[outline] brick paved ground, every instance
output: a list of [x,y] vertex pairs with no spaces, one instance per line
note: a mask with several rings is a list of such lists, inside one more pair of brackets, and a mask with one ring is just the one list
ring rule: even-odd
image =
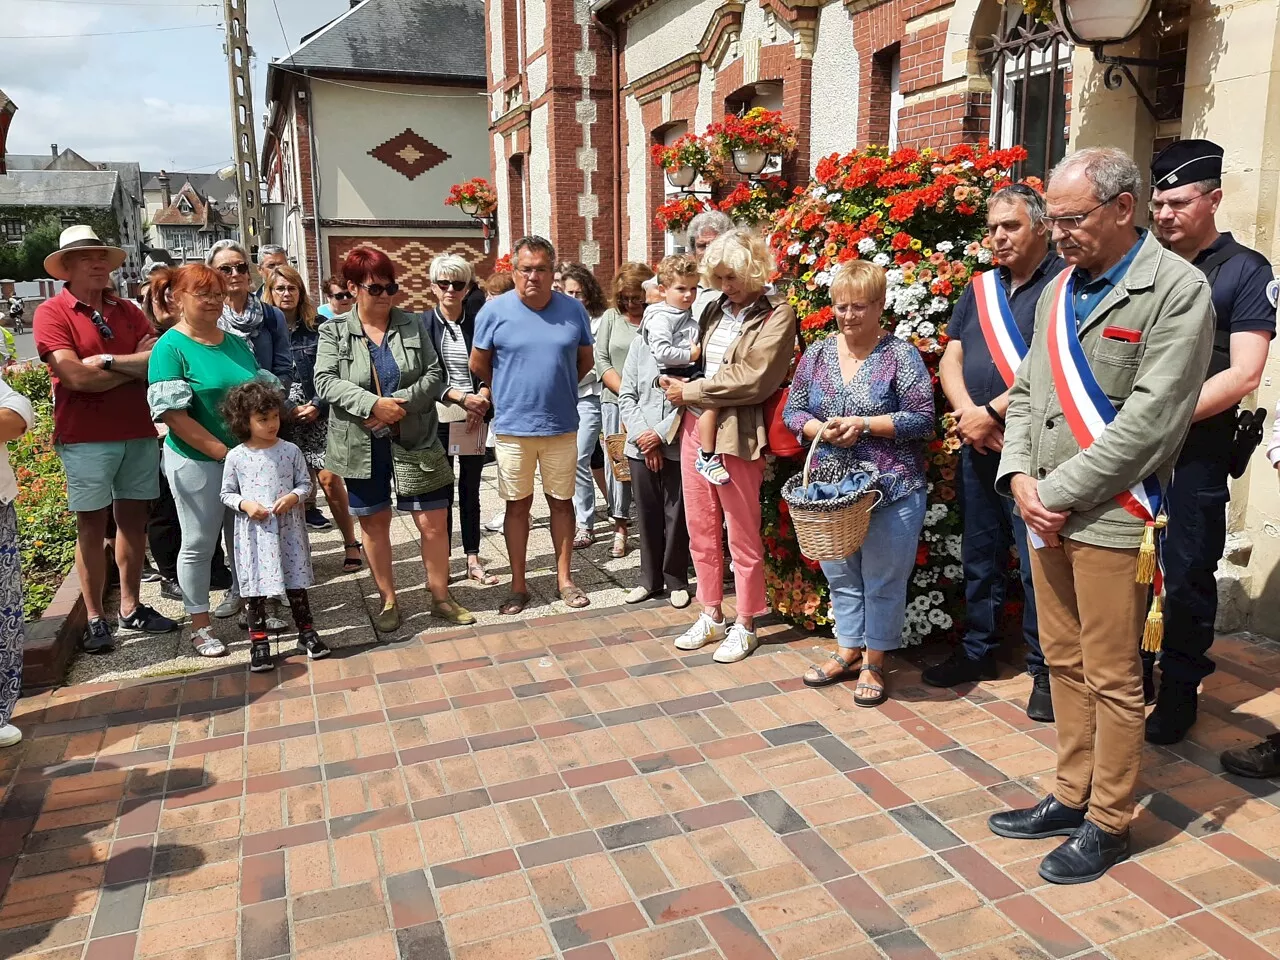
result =
[[773,626],[757,656],[730,668],[712,664],[709,652],[678,654],[668,642],[688,616],[657,607],[546,618],[356,651],[310,666],[293,658],[278,674],[250,676],[240,666],[184,678],[78,686],[21,702],[18,720],[29,738],[0,757],[0,957],[198,960],[383,960],[716,958],[1100,958],[1266,958],[1280,949],[1280,789],[1221,777],[1215,752],[1280,716],[1280,695],[1271,690],[1280,646],[1226,637],[1195,742],[1143,754],[1145,803],[1133,829],[1137,856],[1097,884],[1061,889],[1041,884],[1035,865],[1054,842],[1020,843],[991,837],[984,824],[990,811],[1032,800],[1053,760],[1054,730],[1028,723],[1020,708],[1028,681],[1014,676],[955,695],[918,687],[918,668],[899,660],[889,676],[895,698],[876,711],[855,708],[849,688],[808,691],[796,681],[816,641]]

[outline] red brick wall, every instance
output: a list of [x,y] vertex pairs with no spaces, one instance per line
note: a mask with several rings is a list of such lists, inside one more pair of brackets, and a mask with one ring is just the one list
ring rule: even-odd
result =
[[402,289],[395,299],[396,305],[408,310],[423,311],[435,303],[429,288],[429,264],[435,256],[446,253],[458,254],[470,261],[478,276],[485,277],[491,271],[495,257],[492,253],[483,256],[483,244],[476,236],[432,237],[383,236],[371,234],[359,236],[332,236],[328,238],[328,272],[337,273],[343,260],[352,249],[358,246],[371,246],[386,253],[396,267],[396,279]]

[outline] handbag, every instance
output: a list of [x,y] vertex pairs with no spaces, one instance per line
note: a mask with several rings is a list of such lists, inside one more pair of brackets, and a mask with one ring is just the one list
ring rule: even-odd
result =
[[779,389],[764,402],[763,409],[767,433],[767,449],[775,456],[783,458],[795,458],[804,454],[804,449],[794,434],[784,421],[783,416],[789,397],[789,386]]
[[395,441],[392,445],[393,475],[397,496],[405,499],[426,496],[454,483],[454,474],[446,453],[438,438],[432,436],[431,443],[426,448],[414,451],[408,450]]

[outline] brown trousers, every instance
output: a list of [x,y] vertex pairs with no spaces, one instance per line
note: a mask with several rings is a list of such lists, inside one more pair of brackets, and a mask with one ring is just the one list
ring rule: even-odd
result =
[[1059,802],[1077,809],[1088,807],[1088,819],[1107,832],[1119,834],[1127,830],[1134,811],[1134,797],[1143,747],[1145,718],[1139,645],[1135,640],[1143,627],[1148,586],[1135,583],[1138,551],[1104,548],[1066,539],[1061,548],[1031,549],[1031,563],[1042,647],[1049,670],[1058,741],[1057,773],[1054,794]]

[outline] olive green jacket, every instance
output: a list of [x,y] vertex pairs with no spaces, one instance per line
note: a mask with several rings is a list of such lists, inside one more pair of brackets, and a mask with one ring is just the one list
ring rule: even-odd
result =
[[[1047,335],[1056,284],[1050,282],[1038,300],[1035,324],[1037,332],[1011,391],[996,490],[1008,496],[1013,475],[1021,473],[1039,480],[1039,496],[1046,509],[1071,512],[1061,533],[1066,538],[1106,548],[1133,549],[1141,545],[1144,523],[1117,503],[1115,496],[1154,473],[1167,491],[1177,456],[1185,440],[1207,371],[1215,323],[1209,286],[1203,274],[1148,234],[1120,284],[1109,290],[1078,331],[1081,344],[1097,382],[1119,412],[1093,445],[1082,451],[1066,422],[1051,370]],[[1133,343],[1101,336],[1104,329],[1114,326],[1138,332],[1139,339]]]
[[[365,334],[356,307],[345,316],[321,324],[314,377],[316,395],[330,405],[325,467],[344,478],[367,479],[371,474],[372,435],[362,422],[369,417],[378,398]],[[439,443],[435,403],[447,387],[436,352],[427,337],[420,316],[392,307],[385,340],[400,370],[399,388],[389,396],[404,400],[406,415],[398,424],[398,444],[409,451],[419,451]]]

